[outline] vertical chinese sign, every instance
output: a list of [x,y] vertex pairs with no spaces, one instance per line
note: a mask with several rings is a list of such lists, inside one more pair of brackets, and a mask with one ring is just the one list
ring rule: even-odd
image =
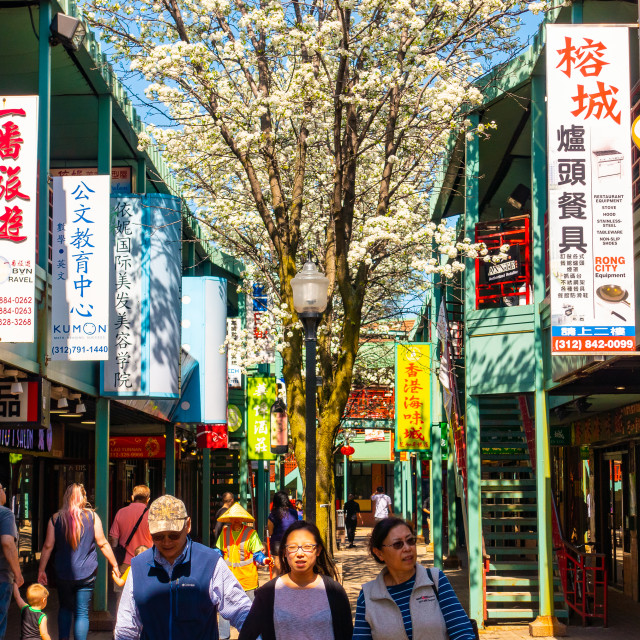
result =
[[633,229],[629,76],[629,36],[627,28],[556,25],[547,25],[547,64],[549,255],[550,262],[552,354],[617,354],[636,351],[635,319]]
[[396,347],[395,369],[396,425],[395,451],[423,451],[430,449],[430,432],[431,428],[430,405],[431,383],[431,344],[399,343]]
[[147,324],[149,258],[143,250],[143,235],[145,227],[144,209],[141,197],[131,196],[111,199],[112,220],[111,229],[112,236],[110,264],[111,268],[110,287],[110,314],[109,357],[103,367],[103,389],[106,394],[129,395],[146,395],[148,386],[146,376],[142,376],[148,365],[147,348],[147,326],[143,327],[143,320]]
[[52,327],[51,360],[106,360],[109,355],[109,299],[105,294],[109,289],[109,210],[110,176],[61,177],[53,179],[53,236]]
[[34,96],[0,96],[0,342],[34,342],[36,235],[37,173],[38,166],[37,151],[37,120],[38,98]]
[[277,397],[276,378],[259,378],[249,377],[247,381],[248,411],[248,426],[247,430],[248,446],[248,458],[252,460],[274,460],[278,457],[270,452],[270,410]]

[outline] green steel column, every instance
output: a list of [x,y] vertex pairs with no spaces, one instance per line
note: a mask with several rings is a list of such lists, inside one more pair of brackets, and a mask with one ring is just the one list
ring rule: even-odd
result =
[[423,536],[424,532],[422,524],[424,515],[423,517],[422,505],[423,501],[422,490],[422,458],[420,453],[416,453],[416,460],[415,490],[416,500],[416,532],[418,536]]
[[571,6],[571,22],[574,24],[582,24],[583,20],[583,0],[574,0]]
[[443,568],[442,472],[441,439],[440,423],[442,419],[442,396],[440,382],[438,377],[439,357],[439,344],[437,332],[437,321],[442,299],[442,289],[439,275],[434,274],[431,302],[430,332],[431,338],[431,433],[431,449],[432,455],[431,478],[431,497],[430,502],[432,539],[434,546],[434,567]]
[[414,496],[412,486],[412,476],[411,467],[412,463],[411,458],[409,454],[408,460],[403,463],[404,467],[404,475],[405,511],[405,519],[409,521],[413,521],[414,507]]
[[202,543],[207,546],[210,546],[211,528],[211,509],[210,505],[211,497],[211,449],[203,448],[202,473],[202,480],[203,484],[202,491]]
[[429,509],[430,513],[428,517],[429,519],[429,540],[426,542],[429,544],[433,544],[434,540],[433,528],[432,509],[432,504],[431,500],[433,495],[433,461],[429,460],[428,464],[429,468]]
[[265,461],[258,461],[257,465],[256,482],[256,499],[257,503],[256,514],[256,524],[258,535],[264,540],[269,503],[267,489],[267,483],[269,476],[268,471],[265,471]]
[[247,507],[247,497],[249,493],[248,454],[247,448],[248,444],[247,438],[243,437],[240,442],[239,457],[238,483],[239,489],[239,500],[242,506],[245,508]]
[[[39,39],[38,78],[38,197],[37,216],[39,265],[48,273],[49,206],[49,191],[48,184],[50,157],[51,60],[51,48],[47,36]],[[45,293],[36,310],[36,331],[38,362],[41,375],[46,375],[46,366],[48,351],[48,284],[45,288]],[[51,2],[47,0],[41,0],[39,8],[39,33],[48,34],[51,21]]]
[[447,488],[448,510],[448,557],[451,558],[457,556],[456,498],[456,470],[453,441],[451,437],[449,440],[447,466]]
[[394,476],[393,499],[393,512],[400,517],[402,517],[402,499],[403,501],[402,492],[402,465],[399,452],[395,452],[394,457]]
[[108,94],[98,96],[98,174],[103,175],[111,175],[112,159],[112,97]]
[[544,217],[547,207],[547,178],[545,80],[544,76],[532,76],[531,82],[532,134],[532,197],[533,253],[535,388],[536,482],[538,510],[537,515],[538,541],[539,545],[538,564],[540,592],[539,597],[539,615],[543,617],[554,615],[553,590],[553,563],[551,513],[551,483],[548,408],[545,388],[544,363],[542,332],[541,304],[545,297],[545,240]]
[[175,447],[175,427],[173,423],[168,423],[165,428],[165,493],[171,495],[175,495],[175,476],[176,470]]
[[[467,459],[467,484],[469,579],[470,594],[469,607],[470,616],[476,620],[479,626],[483,626],[484,619],[483,566],[481,496],[480,426],[479,413],[479,399],[475,396],[471,396],[466,388],[466,421]],[[479,219],[479,142],[476,136],[466,140],[465,157],[465,237],[475,238],[475,226]],[[468,318],[475,308],[475,271],[471,261],[465,273],[465,352],[468,359],[470,351],[469,347]],[[473,113],[468,116],[473,129],[480,123],[478,113]]]
[[[95,450],[95,508],[103,523],[103,528],[107,531],[110,525],[109,520],[109,441],[110,419],[110,400],[106,398],[98,398],[96,405]],[[108,564],[104,556],[99,552],[98,557],[98,571],[95,586],[93,601],[93,610],[98,611],[107,611],[107,594]]]
[[345,454],[343,457],[343,507],[344,509],[344,504],[347,500],[349,491],[348,488],[348,464],[349,458]]
[[144,158],[140,158],[137,160],[136,183],[136,192],[139,194],[145,194],[147,189],[146,170],[146,162]]

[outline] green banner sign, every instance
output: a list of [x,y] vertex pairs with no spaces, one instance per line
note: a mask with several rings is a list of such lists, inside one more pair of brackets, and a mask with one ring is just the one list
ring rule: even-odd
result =
[[253,460],[274,460],[278,457],[270,452],[270,410],[277,397],[276,378],[267,378],[249,377],[247,381],[248,415],[247,435],[248,443],[248,459]]

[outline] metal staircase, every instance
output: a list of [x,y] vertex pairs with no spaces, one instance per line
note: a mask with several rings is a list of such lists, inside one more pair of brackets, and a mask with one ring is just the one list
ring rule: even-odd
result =
[[[489,623],[534,619],[538,614],[538,577],[537,502],[534,470],[532,465],[517,398],[513,396],[485,396],[480,399],[480,410],[482,525],[486,557],[486,610]],[[568,616],[559,576],[556,570],[554,580],[554,600],[556,616],[565,620]]]

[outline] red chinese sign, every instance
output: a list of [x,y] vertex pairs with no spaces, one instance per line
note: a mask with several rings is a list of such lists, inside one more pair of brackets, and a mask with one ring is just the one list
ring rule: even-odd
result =
[[598,27],[587,25],[547,25],[547,75],[549,259],[551,290],[551,348],[553,354],[615,354],[632,353],[636,351],[634,262],[630,122],[629,55],[629,32],[625,27]]
[[429,344],[396,344],[396,432],[395,447],[396,451],[418,451],[430,449],[430,433],[431,429],[430,406],[431,384],[431,348]]
[[228,430],[226,424],[199,424],[197,428],[197,444],[198,448],[219,449],[223,449],[228,448]]
[[109,438],[109,458],[129,459],[146,458],[165,458],[165,438],[158,436],[119,436]]
[[37,108],[38,100],[36,96],[9,96],[0,98],[0,342],[33,342],[34,336],[35,274],[37,175]]

